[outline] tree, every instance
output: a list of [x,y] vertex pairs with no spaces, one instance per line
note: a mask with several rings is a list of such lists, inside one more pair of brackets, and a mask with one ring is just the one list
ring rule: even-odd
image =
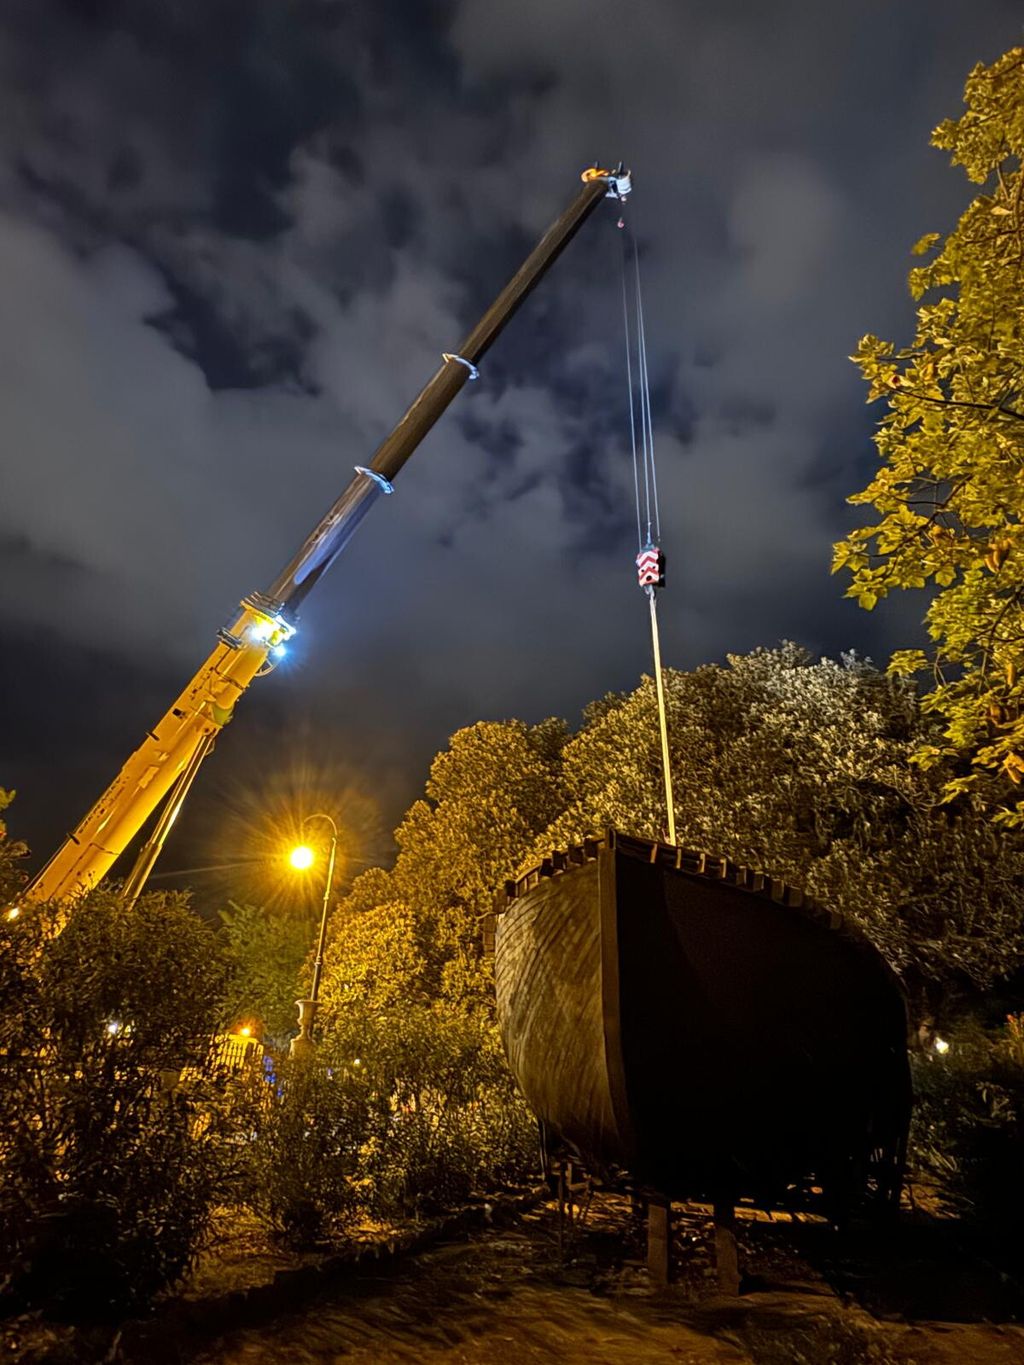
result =
[[513,872],[524,850],[564,807],[559,756],[569,733],[563,721],[547,720],[533,726],[513,720],[480,723],[458,731],[432,764],[425,795],[410,808],[395,835],[400,850],[393,870],[373,869],[359,877],[332,917],[324,981],[325,1011],[330,1012],[336,999],[352,999],[353,983],[362,983],[356,992],[368,999],[390,994],[389,973],[405,999],[433,999],[441,995],[467,1003],[489,1000],[486,974],[479,973],[482,917],[490,910],[496,886]]
[[231,901],[220,913],[228,967],[228,976],[224,1002],[224,1018],[228,1026],[242,1020],[256,1020],[268,1038],[282,1040],[295,1030],[297,1016],[296,1001],[299,996],[303,966],[315,941],[316,927],[309,917],[296,914],[288,907],[241,905]]
[[[24,844],[8,839],[5,822],[0,818],[0,904],[6,903],[15,893],[23,878],[19,865],[27,850]],[[14,792],[0,788],[0,815],[6,810],[14,798]]]
[[495,887],[513,871],[523,851],[564,807],[560,755],[568,734],[563,722],[550,720],[534,726],[517,721],[479,723],[458,732],[432,764],[424,798],[411,807],[396,834],[399,853],[392,870],[372,869],[358,878],[332,915],[321,992],[321,1059],[348,1085],[357,1073],[364,1088],[366,1125],[352,1171],[370,1208],[378,1215],[432,1210],[463,1198],[469,1191],[532,1171],[536,1149],[536,1127],[506,1067],[495,1023],[489,965],[482,953],[482,918],[491,908]]
[[115,891],[102,886],[79,899],[68,917],[55,905],[32,905],[14,919],[0,918],[0,1292],[17,1304],[56,1308],[77,1317],[115,1314],[146,1300],[185,1271],[200,1244],[221,1189],[222,1160],[215,1114],[172,1084],[184,1067],[190,1069],[194,1092],[207,1072],[223,984],[222,964],[213,933],[193,913],[182,895],[150,893],[130,907]]
[[1017,47],[989,66],[976,66],[966,84],[964,116],[940,124],[931,139],[982,188],[947,237],[931,231],[913,247],[917,255],[934,254],[930,262],[911,271],[908,283],[919,306],[914,343],[902,349],[871,335],[863,338],[854,357],[869,385],[868,401],[885,400],[888,409],[875,438],[883,464],[868,487],[849,501],[874,508],[879,519],[854,531],[835,547],[834,569],[851,571],[849,594],[868,610],[895,589],[932,587],[926,618],[932,651],[900,650],[889,665],[895,673],[931,676],[924,707],[942,720],[943,734],[919,746],[914,759],[924,767],[959,758],[944,784],[947,799],[972,789],[998,804],[997,822],[1024,827],[1024,297],[1021,276],[1024,263],[1024,50]]
[[[679,842],[785,878],[858,922],[911,987],[920,1014],[955,992],[981,990],[1024,964],[1024,836],[994,830],[981,797],[967,791],[944,803],[944,787],[955,771],[945,757],[927,770],[910,764],[911,755],[939,738],[935,721],[923,713],[913,684],[853,656],[814,662],[798,647],[786,644],[687,672],[665,671]],[[606,826],[660,838],[665,819],[655,687],[648,678],[631,694],[608,696],[588,707],[582,727],[572,736],[560,722],[491,724],[462,730],[433,764],[427,799],[413,805],[398,833],[401,851],[393,871],[363,874],[333,918],[324,982],[325,1018],[364,1008],[372,1015],[442,1000],[489,1012],[489,970],[480,957],[481,919],[504,878]]]
[[[852,656],[814,663],[797,646],[785,645],[683,673],[667,670],[665,675],[679,842],[784,878],[857,921],[909,984],[921,1013],[956,985],[975,991],[1012,972],[1024,959],[1024,929],[1019,916],[1024,887],[1024,840],[1014,833],[998,838],[979,799],[963,793],[953,804],[942,804],[948,764],[922,772],[909,764],[909,756],[934,736],[934,723],[922,716],[913,686]],[[562,778],[567,800],[561,816],[524,851],[523,865],[609,825],[655,838],[664,824],[655,688],[648,678],[633,694],[604,698],[562,752]]]

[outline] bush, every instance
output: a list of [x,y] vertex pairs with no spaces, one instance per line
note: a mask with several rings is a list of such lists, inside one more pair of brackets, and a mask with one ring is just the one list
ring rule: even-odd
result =
[[305,1249],[339,1233],[358,1214],[357,1179],[358,1153],[368,1129],[368,1108],[364,1087],[349,1076],[324,1065],[319,1059],[277,1061],[273,1072],[243,1079],[244,1102],[233,1109],[236,1128],[245,1135],[247,1150],[244,1179],[235,1194],[268,1224],[273,1233],[288,1244]]
[[[27,907],[15,921],[0,920],[0,1287],[7,1307],[37,1306],[75,1318],[114,1315],[144,1302],[185,1272],[201,1243],[221,1183],[223,1148],[218,1110],[203,1102],[212,1073],[210,1057],[222,978],[214,940],[180,895],[148,895],[131,909],[111,891],[100,889],[77,903],[66,923],[53,907]],[[190,1078],[187,1095],[175,1082],[185,1066]]]
[[972,1021],[949,1032],[948,1051],[940,1054],[934,1047],[912,1057],[916,1101],[911,1134],[911,1162],[936,1178],[951,1206],[970,1219],[1004,1233],[1018,1228],[1024,1207],[1024,1016],[1010,1016],[1002,1029],[991,1033]]
[[536,1168],[536,1125],[514,1087],[490,1021],[443,1008],[408,1006],[402,1013],[364,1014],[352,1007],[329,1027],[312,1060],[280,1063],[271,1084],[251,1079],[244,1084],[248,1158],[244,1200],[284,1241],[304,1247],[340,1233],[359,1217],[389,1220],[434,1215],[459,1205],[472,1193],[521,1179]]
[[369,1124],[356,1169],[363,1203],[371,1214],[388,1218],[434,1214],[460,1204],[469,1194],[521,1179],[537,1165],[536,1125],[509,1074],[493,1022],[484,1014],[460,1012],[449,1003],[436,1006],[412,1006],[381,1014],[364,1014],[353,1008],[334,1021],[325,1041],[325,1052],[333,1058],[335,1067],[357,1074],[367,1094]]

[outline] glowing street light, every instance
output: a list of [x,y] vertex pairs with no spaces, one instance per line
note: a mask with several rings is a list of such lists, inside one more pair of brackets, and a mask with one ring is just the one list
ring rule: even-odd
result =
[[[323,964],[329,906],[336,860],[338,832],[335,822],[328,814],[315,813],[303,819],[302,828],[312,821],[317,819],[326,821],[331,827],[331,839],[327,870],[324,885],[318,945],[314,966],[313,980],[309,997],[300,999],[296,1002],[299,1010],[299,1033],[291,1042],[290,1055],[294,1057],[308,1056],[313,1046],[312,1029],[318,1005],[318,996]],[[302,844],[294,848],[289,856],[290,866],[301,871],[308,870],[316,860],[313,851],[309,846]]]
[[308,870],[313,864],[316,858],[313,851],[308,845],[298,845],[291,852],[289,856],[290,865],[297,870]]

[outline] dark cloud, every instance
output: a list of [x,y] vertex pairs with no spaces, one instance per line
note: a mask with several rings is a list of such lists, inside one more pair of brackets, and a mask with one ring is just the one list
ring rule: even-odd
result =
[[[169,701],[241,594],[266,583],[551,220],[573,194],[583,164],[625,155],[637,175],[631,218],[641,245],[658,444],[663,537],[673,567],[661,617],[668,659],[685,666],[788,636],[830,653],[852,646],[881,658],[921,612],[913,602],[870,617],[843,602],[827,571],[830,544],[850,522],[843,496],[861,485],[872,463],[861,383],[846,358],[862,332],[905,334],[912,318],[904,284],[909,242],[951,223],[970,190],[926,144],[932,126],[957,109],[966,70],[1019,40],[1019,10],[1005,0],[960,7],[869,0],[855,6],[600,0],[349,4],[336,0],[9,1],[0,20],[0,68],[9,112],[0,129],[0,382],[5,440],[0,556],[9,714],[18,718],[0,780],[20,783],[41,853],[108,777],[150,714]],[[307,607],[291,663],[247,702],[192,803],[190,840],[216,827],[216,789],[256,748],[269,768],[281,760],[297,717],[356,761],[392,816],[419,785],[426,759],[452,728],[483,715],[569,713],[605,690],[630,686],[647,662],[644,609],[632,581],[633,511],[623,364],[617,211],[590,222],[494,349],[483,368]],[[128,735],[110,717],[132,716]]]

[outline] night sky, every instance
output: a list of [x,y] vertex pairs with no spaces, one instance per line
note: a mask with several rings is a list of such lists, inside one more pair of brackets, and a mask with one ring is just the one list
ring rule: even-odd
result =
[[[660,602],[665,661],[684,668],[790,637],[823,654],[853,648],[880,660],[915,632],[923,603],[905,599],[869,616],[841,599],[844,583],[828,576],[830,545],[852,522],[844,497],[864,485],[873,461],[863,384],[847,357],[864,331],[905,339],[914,316],[904,282],[913,240],[953,223],[972,191],[927,140],[935,123],[958,112],[967,70],[1022,40],[1021,6],[1006,0],[865,0],[848,6],[804,0],[451,0],[447,3],[315,0],[4,0],[0,18],[0,394],[4,433],[0,495],[0,785],[19,789],[8,823],[42,862],[190,676],[242,594],[266,585],[546,227],[575,196],[582,167],[624,158],[635,174],[632,220],[641,241],[668,587]],[[429,758],[455,728],[481,718],[569,716],[607,690],[631,688],[648,665],[645,603],[637,590],[615,206],[593,217],[487,357],[480,382],[467,387],[306,606],[290,660],[244,699],[199,782],[164,868],[217,858],[231,811],[276,801],[302,780],[320,794],[347,787],[377,803],[385,831],[422,787]]]

